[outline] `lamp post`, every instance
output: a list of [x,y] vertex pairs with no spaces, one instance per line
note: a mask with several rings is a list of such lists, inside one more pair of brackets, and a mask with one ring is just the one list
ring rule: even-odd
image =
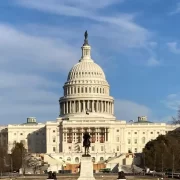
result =
[[172,151],[172,179],[174,177],[173,172],[174,174],[174,151]]

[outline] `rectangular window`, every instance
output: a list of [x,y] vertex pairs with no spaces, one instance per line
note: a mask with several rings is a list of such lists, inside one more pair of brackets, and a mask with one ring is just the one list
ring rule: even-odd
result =
[[92,151],[95,151],[95,149],[93,145],[91,148]]
[[134,144],[137,144],[137,139],[134,139]]
[[128,153],[132,153],[131,148],[128,148]]
[[128,144],[131,144],[131,139],[128,139]]
[[117,146],[117,151],[119,151],[119,146]]
[[53,138],[53,142],[56,142],[55,138],[54,140]]
[[101,151],[105,150],[104,149],[103,145],[102,147],[101,145]]
[[53,147],[53,152],[57,151],[56,150],[56,147]]
[[118,138],[117,136],[116,141],[119,142],[119,137]]
[[137,153],[137,148],[136,149],[135,147],[134,152]]

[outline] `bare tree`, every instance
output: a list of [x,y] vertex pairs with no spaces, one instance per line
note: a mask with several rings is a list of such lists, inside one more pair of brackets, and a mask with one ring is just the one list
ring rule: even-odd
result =
[[179,124],[180,124],[180,107],[179,105],[177,113],[177,117],[175,118],[176,117],[172,117],[172,124],[176,124],[174,125]]
[[40,170],[40,169],[43,165],[42,160],[39,158],[35,157],[30,154],[28,155],[27,155],[25,159],[26,159],[26,163],[27,167],[32,168],[32,169],[34,173],[34,174],[38,171],[36,170]]

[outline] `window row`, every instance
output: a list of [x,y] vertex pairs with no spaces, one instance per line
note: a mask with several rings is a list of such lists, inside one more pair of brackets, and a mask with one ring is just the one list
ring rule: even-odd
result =
[[[131,135],[133,133],[129,132],[128,131],[128,135]],[[150,134],[154,134],[155,133],[151,131]],[[138,134],[138,132],[134,132],[134,134]],[[146,132],[142,132],[142,134],[146,134]],[[160,134],[160,132],[157,132],[157,134]]]
[[75,78],[76,76],[76,78],[80,76],[88,76],[86,75],[91,76],[95,76],[93,75],[97,76],[97,75],[101,76],[104,75],[100,72],[71,72],[70,74],[69,72],[68,79],[73,78]]
[[[128,144],[133,144],[131,143],[137,144],[138,143],[138,139],[134,139],[133,143],[130,138],[129,140],[128,138]],[[141,143],[144,144],[146,143],[146,138],[144,137],[142,138],[141,139]]]
[[138,151],[137,147],[136,149],[135,147],[133,152],[131,148],[128,148],[128,153],[133,153],[131,152],[137,153]]
[[82,93],[94,93],[105,94],[109,94],[109,90],[107,88],[95,87],[86,87],[82,86],[84,87],[65,87],[64,90],[64,96],[73,94]]

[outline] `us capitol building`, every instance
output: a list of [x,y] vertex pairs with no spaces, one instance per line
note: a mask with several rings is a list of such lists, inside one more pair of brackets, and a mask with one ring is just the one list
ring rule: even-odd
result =
[[64,92],[63,96],[59,100],[59,117],[54,121],[48,121],[45,123],[37,123],[36,118],[32,117],[27,118],[27,122],[23,124],[9,125],[0,127],[0,142],[3,146],[7,145],[10,152],[15,142],[22,142],[30,153],[42,153],[50,155],[51,157],[63,159],[71,163],[78,162],[84,148],[82,147],[83,133],[86,130],[91,134],[91,142],[90,153],[95,162],[108,159],[108,158],[120,155],[121,153],[134,152],[132,153],[141,152],[147,142],[155,138],[161,134],[165,134],[169,131],[171,131],[176,128],[176,126],[163,123],[155,123],[149,122],[146,116],[138,116],[136,122],[127,123],[125,120],[116,120],[114,113],[114,99],[110,94],[110,86],[102,69],[91,57],[91,47],[88,42],[88,36],[86,31],[83,47],[81,47],[82,51],[82,55],[78,63],[73,66],[68,75],[67,80],[63,86]]

